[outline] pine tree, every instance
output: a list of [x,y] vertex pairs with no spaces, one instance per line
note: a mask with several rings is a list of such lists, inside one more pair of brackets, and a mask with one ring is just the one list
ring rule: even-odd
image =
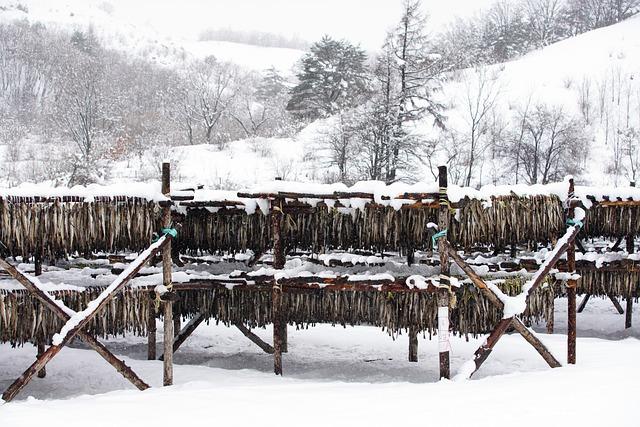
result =
[[357,105],[368,89],[368,77],[365,65],[366,56],[363,50],[343,40],[335,40],[325,35],[321,40],[312,46],[309,53],[302,59],[301,70],[297,76],[300,83],[293,88],[290,99],[287,106],[287,110],[298,116],[309,119],[313,119],[330,116],[350,107]]

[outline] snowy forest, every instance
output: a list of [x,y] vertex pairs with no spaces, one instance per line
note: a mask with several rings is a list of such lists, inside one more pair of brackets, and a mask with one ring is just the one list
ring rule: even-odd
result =
[[[118,177],[124,169],[135,169],[138,179],[156,178],[160,159],[172,156],[183,172],[193,167],[180,159],[178,147],[206,145],[222,153],[241,140],[253,150],[252,165],[273,162],[270,142],[275,139],[302,146],[301,162],[307,165],[305,172],[296,171],[293,160],[273,166],[272,174],[300,180],[353,183],[359,180],[397,181],[435,178],[440,162],[448,165],[453,183],[468,186],[504,183],[549,183],[570,174],[589,180],[595,155],[602,170],[592,179],[617,183],[640,179],[640,81],[635,63],[610,64],[604,73],[561,76],[561,95],[551,96],[536,89],[517,95],[505,81],[505,64],[581,34],[626,21],[640,10],[639,0],[500,0],[474,15],[456,19],[434,32],[419,0],[405,0],[397,23],[388,29],[383,43],[373,52],[345,39],[326,35],[314,41],[262,32],[238,31],[228,28],[203,31],[199,39],[306,50],[289,71],[276,68],[253,70],[211,55],[197,59],[178,51],[179,61],[169,66],[149,60],[154,52],[137,55],[106,45],[91,24],[73,30],[24,19],[0,20],[0,140],[3,166],[0,175],[5,184],[48,181],[63,185],[105,182]],[[16,3],[0,7],[0,11],[30,14],[27,5]],[[222,189],[237,183],[232,174],[214,183]],[[526,86],[527,74],[516,84]]]
[[640,426],[638,411],[640,333],[640,0],[4,0],[0,0],[0,426],[94,427],[291,426],[337,427],[426,425],[490,427]]

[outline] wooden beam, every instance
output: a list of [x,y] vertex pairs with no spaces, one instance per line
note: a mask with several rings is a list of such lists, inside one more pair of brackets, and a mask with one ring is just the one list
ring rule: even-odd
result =
[[[172,349],[172,353],[175,353],[186,340],[196,329],[205,319],[205,317],[202,313],[198,313],[178,332],[173,341]],[[158,358],[158,360],[164,360],[164,351]]]
[[613,295],[609,293],[607,295],[610,300],[611,301],[618,312],[620,315],[624,314],[624,310],[621,305],[617,298]]
[[263,341],[260,337],[255,334],[250,330],[243,324],[239,322],[237,322],[233,325],[242,332],[242,334],[259,347],[267,354],[274,354],[274,347]]
[[546,347],[535,335],[531,330],[524,325],[521,320],[514,316],[512,323],[515,330],[528,342],[532,345],[537,352],[538,352],[551,368],[561,367],[560,363]]
[[409,347],[408,358],[409,362],[418,362],[418,338],[417,329],[411,326],[408,333],[409,343]]
[[[63,309],[49,294],[43,291],[37,286],[25,275],[5,260],[0,257],[0,266],[4,269],[15,279],[20,283],[42,303],[50,309],[59,317],[67,322],[75,312],[67,308]],[[78,328],[76,332],[82,339],[86,343],[99,354],[120,373],[140,390],[144,390],[150,387],[143,380],[139,378],[135,372],[122,361],[116,357],[105,347],[89,334]],[[48,360],[55,355],[49,357],[42,363],[45,357],[52,348],[57,348],[57,346],[51,346],[48,350],[38,357],[32,366],[23,373],[2,395],[3,400],[8,401],[12,400],[15,396],[30,380],[34,374],[44,368]],[[55,353],[59,352],[59,347]]]
[[[45,343],[39,340],[37,343],[37,357],[40,357],[45,351]],[[40,378],[45,378],[46,376],[46,368],[42,368],[39,372],[38,370],[37,377]]]
[[[568,301],[567,316],[568,316],[567,323],[568,327],[567,340],[567,362],[570,364],[576,364],[576,339],[577,335],[576,316],[576,295],[577,281],[571,277],[567,282],[567,297]],[[567,243],[567,262],[568,272],[573,275],[576,269],[575,250],[575,239],[570,239]],[[573,200],[575,197],[574,181],[572,177],[569,181],[568,200]],[[575,220],[575,209],[572,204],[569,204],[567,218],[571,220]]]
[[282,330],[281,326],[282,318],[281,308],[282,306],[282,286],[276,283],[273,287],[272,294],[273,339],[274,357],[274,373],[277,375],[283,375],[282,364],[282,338],[281,334]]
[[625,329],[628,329],[632,327],[632,322],[633,302],[633,298],[631,294],[632,293],[629,293],[626,298],[625,322]]
[[548,334],[553,334],[554,332],[555,310],[555,291],[554,293],[554,298],[551,299],[549,307],[547,308],[546,319],[546,329]]
[[577,313],[581,313],[585,308],[591,296],[591,294],[586,294],[583,298],[577,310]]
[[147,360],[155,360],[156,358],[157,329],[156,322],[157,312],[155,299],[156,293],[150,291],[149,296],[150,301],[149,302],[147,324],[147,331],[148,335],[147,340]]
[[[164,314],[163,318],[164,322],[163,349],[163,386],[169,386],[173,384],[173,350],[174,334],[173,311],[173,301],[169,299],[163,303]],[[171,290],[172,282],[172,268],[171,245],[171,239],[162,251],[162,262],[163,284],[167,289]],[[164,162],[162,165],[162,184],[161,191],[166,197],[170,197],[170,184],[171,180],[170,175],[170,163]],[[171,215],[171,208],[165,205],[162,209],[162,225],[165,229],[171,227],[172,222]]]
[[[42,229],[44,222],[39,220],[38,229],[38,238],[36,244],[36,250],[34,258],[34,266],[35,270],[34,275],[37,277],[42,274],[43,241],[43,236]],[[37,349],[37,357],[41,356],[45,351],[45,342],[41,339],[36,343]],[[42,379],[46,377],[46,367],[37,372],[37,377]]]
[[486,339],[484,343],[478,348],[474,354],[475,369],[468,377],[472,376],[481,366],[486,360],[499,340],[504,334],[512,323],[512,318],[507,318],[505,319],[501,319],[494,329]]
[[[440,378],[450,379],[450,357],[449,306],[450,300],[449,291],[449,279],[450,271],[449,258],[445,243],[443,246],[439,246],[440,270],[440,286],[437,292],[438,316],[439,367],[439,372]],[[439,175],[438,179],[439,189],[439,204],[438,221],[439,231],[447,231],[450,225],[450,217],[449,204],[447,192],[448,183],[447,166],[438,166]],[[447,239],[446,235],[439,240],[446,243]]]

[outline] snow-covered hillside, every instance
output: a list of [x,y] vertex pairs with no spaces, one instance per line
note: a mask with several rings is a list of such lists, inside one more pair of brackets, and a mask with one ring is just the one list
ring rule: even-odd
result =
[[[257,46],[219,41],[199,41],[198,35],[208,28],[233,28],[280,32],[313,41],[321,34],[319,29],[349,38],[370,50],[378,48],[387,28],[398,20],[398,2],[368,2],[356,0],[342,6],[338,18],[332,12],[337,0],[323,2],[323,6],[300,5],[296,0],[280,0],[267,4],[249,0],[234,2],[223,0],[212,2],[188,0],[177,6],[170,2],[143,0],[133,2],[122,0],[70,0],[51,2],[43,0],[12,0],[0,8],[0,21],[24,19],[68,30],[90,26],[105,45],[168,66],[179,66],[189,58],[201,58],[212,55],[254,71],[261,71],[272,66],[291,76],[293,65],[305,54],[302,50]],[[589,129],[589,154],[582,162],[588,173],[581,177],[581,182],[595,184],[624,183],[634,178],[620,168],[612,168],[615,152],[620,156],[620,147],[615,145],[622,128],[640,127],[640,15],[626,21],[577,36],[532,52],[517,60],[476,70],[453,72],[438,95],[446,106],[447,128],[458,133],[458,141],[468,141],[470,97],[495,96],[496,111],[505,118],[515,117],[519,111],[540,104],[556,107],[588,123],[583,126]],[[279,176],[300,180],[322,180],[333,172],[327,169],[326,155],[317,148],[330,121],[315,123],[294,138],[245,140],[229,143],[223,151],[214,146],[190,146],[174,148],[172,155],[183,178],[222,187],[232,187]],[[494,0],[458,0],[456,10],[439,2],[425,2],[425,9],[430,13],[429,30],[433,32],[443,27],[457,15],[471,16],[476,9],[490,5]],[[145,158],[119,163],[111,175],[113,179],[146,179],[153,176],[158,155],[153,147]],[[484,152],[484,163],[477,173],[476,182],[488,184],[505,168],[504,159],[492,161],[490,153]],[[416,127],[426,140],[436,140],[444,135],[428,119]],[[413,171],[413,177],[432,180],[432,171],[424,164]],[[368,5],[367,25],[350,25],[360,21],[364,3]],[[430,166],[446,160],[445,153],[437,152]],[[477,92],[482,80],[489,80],[483,96]],[[277,13],[281,8],[286,14]]]
[[[178,2],[163,0],[5,0],[6,5],[0,8],[0,21],[22,19],[68,29],[85,29],[90,25],[107,47],[126,51],[163,65],[179,64],[191,55],[198,57],[212,55],[256,71],[274,67],[283,72],[290,72],[292,67],[305,52],[294,49],[269,48],[199,40],[200,33],[211,28],[230,28],[246,31],[260,31],[299,37],[310,42],[320,39],[325,33],[340,38],[346,38],[370,51],[377,50],[383,42],[386,30],[398,21],[401,1],[373,0],[328,0],[302,3],[297,0],[278,0],[265,2],[261,0],[185,0]],[[491,4],[496,0],[457,0],[447,3],[427,2],[424,7],[429,16],[429,28],[431,32],[444,27],[458,16],[470,16],[477,10]],[[363,10],[366,15],[366,25],[352,25],[363,20]]]
[[[447,126],[464,134],[469,126],[467,104],[469,91],[477,97],[478,79],[495,79],[488,85],[495,94],[497,110],[504,115],[514,114],[519,109],[541,103],[560,107],[569,114],[582,116],[580,101],[587,95],[591,104],[590,119],[595,138],[590,144],[590,151],[587,160],[589,173],[581,178],[583,184],[602,184],[625,183],[630,177],[612,175],[608,169],[612,160],[612,141],[620,113],[626,113],[625,99],[615,94],[617,87],[622,93],[627,83],[631,91],[629,110],[630,124],[640,127],[640,15],[624,22],[577,36],[533,52],[515,61],[474,70],[467,70],[457,73],[444,85],[439,97],[450,107],[446,112]],[[326,155],[318,150],[319,142],[332,120],[321,120],[310,125],[295,138],[246,140],[233,142],[223,152],[212,146],[183,147],[177,150],[176,160],[180,165],[180,173],[184,178],[218,186],[248,185],[252,182],[282,176],[295,180],[321,180],[327,176]],[[441,132],[427,119],[418,129],[428,138],[437,138]],[[128,169],[121,165],[116,175],[120,177],[134,177],[138,167]],[[490,183],[491,163],[490,158],[485,164],[483,183]],[[427,180],[433,179],[432,173],[425,165],[417,175]],[[494,168],[503,167],[498,163]]]
[[[198,40],[198,33],[206,29],[208,20],[201,19],[214,15],[215,7],[203,3],[201,13],[195,11],[193,15],[185,14],[191,9],[169,7],[168,3],[158,2],[127,2],[121,1],[77,0],[54,2],[38,0],[24,0],[19,2],[9,2],[5,10],[0,9],[0,21],[28,20],[33,23],[39,22],[51,27],[70,31],[76,29],[85,30],[91,28],[105,47],[122,51],[165,66],[179,66],[190,58],[201,58],[212,55],[219,59],[237,64],[249,70],[260,71],[273,67],[284,73],[290,73],[292,68],[305,52],[295,49],[269,48],[240,44]],[[167,23],[167,16],[173,16],[171,28]],[[152,16],[158,16],[163,19],[154,20]],[[199,24],[193,25],[194,16]],[[172,9],[177,15],[171,14]]]
[[[449,126],[464,132],[470,127],[470,117],[468,107],[469,97],[473,101],[494,96],[499,111],[504,115],[539,104],[561,107],[566,112],[582,119],[592,128],[595,137],[589,144],[588,173],[583,179],[587,182],[595,184],[608,183],[625,183],[632,178],[625,174],[615,175],[609,169],[613,160],[614,140],[618,131],[626,127],[640,128],[640,14],[623,22],[576,36],[532,52],[517,60],[484,68],[480,70],[467,70],[454,76],[453,80],[445,84],[440,96],[451,108],[447,113]],[[427,122],[422,130],[433,137],[434,129]],[[478,89],[485,82],[483,91]]]

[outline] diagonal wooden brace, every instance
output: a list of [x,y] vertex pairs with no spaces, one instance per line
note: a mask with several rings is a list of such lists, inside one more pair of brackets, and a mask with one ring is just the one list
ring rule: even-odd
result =
[[[186,340],[195,330],[206,318],[202,313],[198,313],[179,331],[178,335],[174,338],[172,347],[174,354],[179,348]],[[164,360],[164,352],[158,358],[158,360]]]
[[153,244],[131,263],[128,268],[119,275],[114,282],[93,301],[89,303],[88,308],[81,312],[74,312],[61,305],[3,259],[0,266],[6,269],[10,274],[15,273],[15,278],[55,312],[67,320],[61,331],[59,339],[37,358],[35,362],[3,392],[2,399],[6,402],[12,400],[23,387],[27,385],[34,375],[39,371],[68,344],[75,335],[79,334],[93,348],[137,387],[142,390],[149,388],[133,371],[111,353],[105,347],[83,330],[96,313],[106,305],[139,271],[149,260],[171,240],[171,235],[165,235]]

